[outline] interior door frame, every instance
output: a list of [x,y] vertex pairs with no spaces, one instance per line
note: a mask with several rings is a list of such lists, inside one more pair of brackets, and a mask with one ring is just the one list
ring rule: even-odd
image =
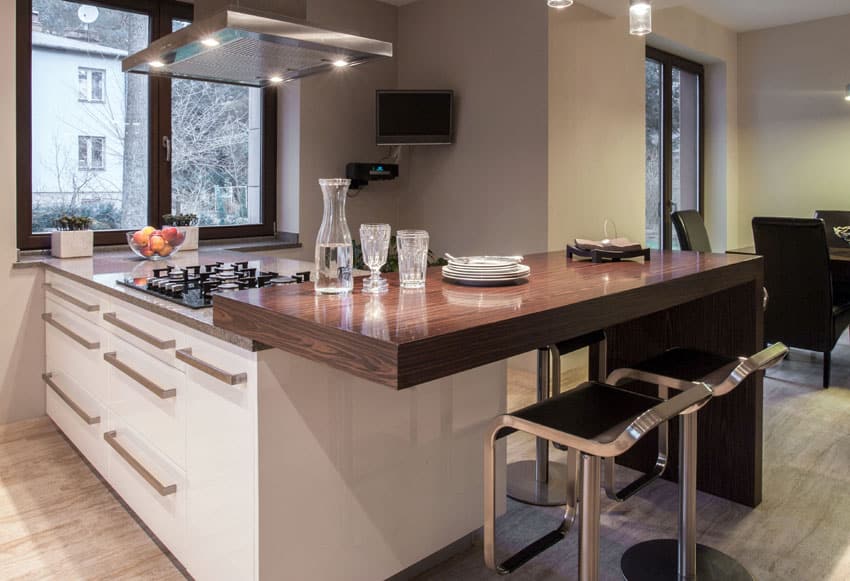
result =
[[704,218],[705,190],[705,111],[706,95],[705,72],[703,65],[647,45],[646,50],[646,59],[655,61],[661,65],[662,73],[662,186],[662,249],[671,251],[673,240],[672,223],[673,161],[672,133],[673,105],[672,78],[673,67],[698,76],[698,185],[697,183],[698,211]]

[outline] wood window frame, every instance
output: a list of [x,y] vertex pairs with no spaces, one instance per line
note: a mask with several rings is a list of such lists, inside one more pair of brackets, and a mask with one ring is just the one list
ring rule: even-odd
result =
[[[50,233],[32,234],[32,0],[16,0],[16,114],[17,234],[17,243],[20,250],[46,249],[50,247]],[[262,224],[201,227],[200,238],[204,240],[213,239],[240,238],[275,235],[277,204],[277,114],[278,90],[274,87],[266,87],[262,93],[262,110],[261,207]],[[161,144],[163,136],[170,136],[171,83],[169,78],[150,76],[149,91],[149,137],[148,224],[159,226],[163,215],[171,212],[171,168]],[[138,12],[150,16],[151,40],[170,34],[172,19],[193,20],[193,5],[171,0],[85,0],[88,5]],[[95,245],[117,245],[126,243],[126,230],[94,231]]]
[[698,179],[698,210],[704,219],[705,213],[705,112],[706,98],[705,69],[703,65],[647,45],[645,58],[662,64],[662,202],[664,206],[662,214],[662,249],[672,249],[673,233],[672,219],[669,204],[672,198],[673,184],[673,170],[672,124],[673,116],[672,69],[677,68],[695,75],[699,78],[699,111],[698,128],[699,132]]

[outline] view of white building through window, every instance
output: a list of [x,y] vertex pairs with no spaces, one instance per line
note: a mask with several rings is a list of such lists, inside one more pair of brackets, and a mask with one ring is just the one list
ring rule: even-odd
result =
[[87,136],[80,136],[78,139],[78,167],[83,170],[101,170],[105,169],[105,137]]
[[79,100],[91,102],[104,102],[104,79],[106,72],[105,70],[80,67],[78,68],[79,90]]
[[[32,232],[48,232],[61,214],[82,214],[92,217],[94,230],[133,229],[149,224],[149,200],[160,194],[151,179],[150,139],[152,82],[162,91],[171,83],[170,137],[171,141],[171,212],[197,214],[201,225],[240,225],[261,223],[262,98],[260,90],[228,85],[182,80],[169,81],[122,73],[121,59],[147,46],[151,39],[151,23],[148,15],[107,7],[80,12],[82,4],[61,0],[32,0]],[[189,23],[174,20],[175,30]]]

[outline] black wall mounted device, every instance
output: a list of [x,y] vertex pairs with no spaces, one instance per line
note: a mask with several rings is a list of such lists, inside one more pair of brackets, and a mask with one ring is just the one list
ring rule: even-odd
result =
[[367,184],[371,181],[383,181],[396,179],[399,175],[399,168],[398,164],[386,163],[349,163],[346,167],[346,177],[351,180],[351,189],[359,189]]

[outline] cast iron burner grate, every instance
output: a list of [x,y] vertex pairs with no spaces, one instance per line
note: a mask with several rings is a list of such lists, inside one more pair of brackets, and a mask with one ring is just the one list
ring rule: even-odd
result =
[[128,273],[117,283],[193,309],[210,308],[215,295],[238,290],[304,283],[310,281],[310,272],[299,272],[292,275],[280,275],[275,272],[261,270],[245,262],[227,263],[217,262],[213,264],[190,266],[181,269],[170,266],[154,269],[152,277],[136,277]]

